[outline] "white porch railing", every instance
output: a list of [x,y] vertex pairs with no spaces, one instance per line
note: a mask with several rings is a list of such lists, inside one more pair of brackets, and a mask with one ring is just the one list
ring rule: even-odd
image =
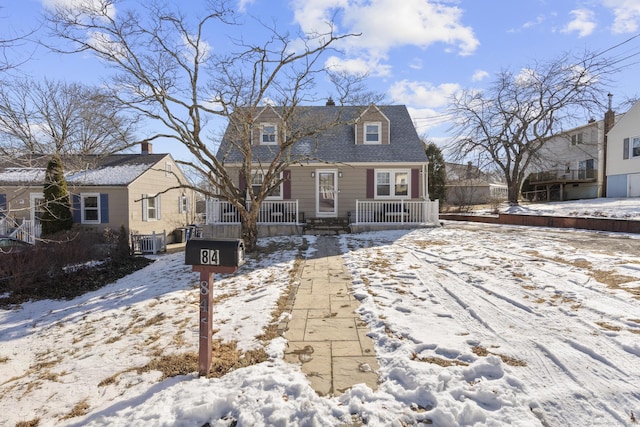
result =
[[134,254],[156,254],[160,252],[166,251],[166,245],[167,239],[165,230],[161,233],[156,233],[155,231],[150,234],[143,234],[131,233],[131,249]]
[[[271,200],[262,202],[258,215],[257,224],[297,224],[299,219],[299,209],[298,200],[292,200],[272,201]],[[240,215],[237,210],[230,202],[216,199],[208,199],[206,206],[206,224],[218,224],[222,223],[235,224],[240,223]]]
[[355,224],[376,223],[423,224],[437,224],[439,220],[439,201],[416,201],[398,200],[376,201],[366,201],[356,200],[356,207]]
[[36,241],[41,235],[42,228],[40,223],[32,220],[23,219],[21,223],[19,223],[15,220],[7,217],[0,218],[0,235],[8,236],[34,245]]

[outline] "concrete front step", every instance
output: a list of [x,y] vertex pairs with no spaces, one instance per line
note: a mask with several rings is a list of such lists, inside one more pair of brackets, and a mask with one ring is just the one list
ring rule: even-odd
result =
[[350,233],[351,231],[348,218],[308,218],[304,227],[304,234],[335,234]]

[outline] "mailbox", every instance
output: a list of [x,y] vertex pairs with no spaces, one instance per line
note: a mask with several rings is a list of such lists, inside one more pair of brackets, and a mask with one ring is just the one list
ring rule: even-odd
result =
[[187,242],[185,249],[185,265],[198,265],[216,267],[214,266],[227,267],[238,267],[243,264],[245,260],[244,253],[244,242],[240,239],[213,239],[193,238]]

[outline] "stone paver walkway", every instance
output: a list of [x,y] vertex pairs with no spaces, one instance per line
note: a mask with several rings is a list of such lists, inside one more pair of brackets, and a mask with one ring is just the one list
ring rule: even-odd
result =
[[301,363],[302,369],[319,395],[338,395],[356,384],[364,383],[375,390],[378,378],[376,374],[378,367],[372,340],[367,335],[368,329],[355,312],[360,303],[353,297],[351,290],[351,277],[344,264],[340,254],[337,236],[319,236],[314,246],[317,250],[310,259],[305,260],[301,276],[300,284],[295,295],[291,312],[292,316],[284,335],[289,341],[285,356],[285,360],[291,363]]

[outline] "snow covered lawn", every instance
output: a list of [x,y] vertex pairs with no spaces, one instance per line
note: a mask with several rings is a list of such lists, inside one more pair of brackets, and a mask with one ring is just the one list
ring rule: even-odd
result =
[[273,238],[260,241],[278,248],[251,258],[235,275],[216,278],[216,337],[235,342],[244,351],[264,347],[270,357],[266,362],[236,370],[220,378],[199,379],[195,373],[159,381],[160,371],[136,371],[158,356],[197,351],[197,275],[184,265],[184,254],[158,255],[154,264],[105,288],[70,301],[43,301],[25,304],[19,309],[0,312],[0,410],[7,426],[39,418],[39,425],[161,426],[298,425],[338,425],[355,420],[373,425],[585,426],[637,425],[640,414],[640,236],[447,222],[443,228],[339,236],[346,266],[353,275],[355,295],[361,300],[360,314],[370,327],[380,364],[378,391],[359,385],[339,397],[318,398],[297,366],[282,361],[286,341],[280,337],[264,344],[256,339],[272,321],[272,310],[293,279],[295,256],[306,253],[305,241],[313,247],[314,237]]

